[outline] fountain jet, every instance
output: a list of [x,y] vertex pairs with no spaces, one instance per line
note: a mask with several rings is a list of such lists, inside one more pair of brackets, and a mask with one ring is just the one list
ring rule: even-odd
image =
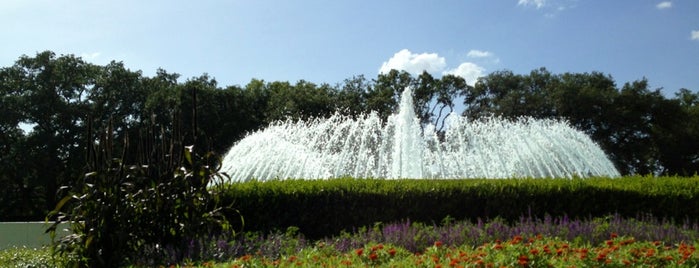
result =
[[433,125],[421,126],[413,108],[412,91],[408,88],[402,94],[398,113],[390,116],[384,123],[374,112],[355,119],[338,114],[326,119],[292,122],[278,122],[263,130],[253,133],[235,144],[224,157],[222,171],[230,175],[232,181],[284,179],[325,179],[341,177],[374,178],[458,179],[463,178],[564,178],[599,176],[618,177],[619,173],[601,149],[587,135],[570,127],[567,122],[557,120],[522,118],[514,121],[492,118],[472,121],[454,114],[449,116],[445,133],[440,138]]

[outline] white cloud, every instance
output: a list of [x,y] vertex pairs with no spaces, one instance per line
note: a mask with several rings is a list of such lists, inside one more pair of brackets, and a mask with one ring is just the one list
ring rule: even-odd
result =
[[668,9],[672,7],[672,2],[670,1],[665,1],[658,3],[656,6],[657,9]]
[[90,62],[95,60],[102,54],[99,52],[94,52],[90,53],[82,53],[80,57],[84,60]]
[[392,69],[403,70],[414,75],[418,75],[425,71],[429,73],[435,73],[444,70],[446,66],[446,62],[445,58],[439,56],[435,53],[426,53],[416,54],[411,52],[407,49],[403,49],[392,56],[388,61],[384,62],[379,70],[379,73],[387,73]]
[[699,30],[693,30],[692,32],[691,30],[691,35],[690,39],[693,40],[699,40]]
[[525,7],[534,7],[537,11],[542,13],[545,17],[550,18],[555,18],[561,13],[567,11],[576,7],[579,1],[580,0],[518,0],[517,5]]
[[546,2],[546,0],[519,0],[518,3],[518,5],[526,6],[530,5],[534,6],[538,9],[539,9],[545,6]]
[[[392,69],[406,71],[412,75],[417,76],[426,71],[432,75],[437,76],[450,74],[464,78],[469,85],[473,85],[479,77],[484,76],[485,69],[477,64],[470,62],[464,62],[454,69],[447,69],[446,59],[440,56],[436,53],[424,53],[418,54],[410,52],[408,49],[403,49],[392,56],[388,61],[384,62],[379,70],[380,75],[387,73]],[[486,51],[472,50],[467,53],[467,57],[480,58],[494,57],[493,53]]]
[[465,62],[460,64],[456,69],[448,70],[443,72],[444,75],[449,74],[455,75],[464,78],[469,85],[474,85],[478,78],[484,76],[485,69],[479,65],[469,62]]
[[481,58],[492,57],[493,55],[492,53],[488,51],[475,50],[471,50],[467,53],[467,57],[476,58]]

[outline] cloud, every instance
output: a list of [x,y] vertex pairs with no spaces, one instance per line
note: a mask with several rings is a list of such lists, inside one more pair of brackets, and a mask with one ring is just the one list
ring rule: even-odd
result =
[[691,30],[691,34],[690,39],[693,40],[699,40],[699,30],[693,30],[692,32]]
[[561,13],[576,7],[579,0],[518,0],[517,6],[529,7],[533,7],[539,12],[543,13],[544,16],[548,18],[555,18]]
[[449,70],[443,72],[443,75],[452,74],[464,78],[468,85],[474,85],[478,78],[484,76],[485,69],[477,64],[469,62],[465,62],[460,64],[457,68]]
[[528,6],[530,5],[534,6],[538,9],[539,9],[545,6],[546,2],[546,0],[519,0],[518,3],[518,5],[524,6]]
[[672,2],[668,1],[664,1],[659,3],[656,5],[656,8],[661,10],[664,9],[668,9],[672,7]]
[[97,59],[102,54],[99,52],[93,52],[91,53],[82,53],[80,56],[83,60],[88,61],[93,61]]
[[418,75],[424,71],[431,73],[435,73],[443,70],[446,66],[446,62],[445,58],[439,56],[435,53],[426,53],[416,54],[411,52],[407,49],[403,49],[392,56],[388,61],[384,62],[379,70],[379,73],[387,73],[392,69],[403,70],[414,75]]
[[[473,62],[463,62],[458,67],[451,69],[447,69],[446,59],[440,56],[436,53],[423,53],[419,54],[410,52],[407,48],[402,50],[394,54],[389,60],[384,62],[379,70],[380,75],[387,73],[392,69],[405,71],[414,76],[419,76],[424,70],[434,76],[446,75],[450,74],[462,77],[469,85],[473,85],[479,77],[483,77],[486,69]],[[472,50],[468,52],[467,57],[478,58],[491,58],[495,55],[489,51]]]
[[475,50],[471,50],[467,53],[467,57],[476,58],[481,58],[492,57],[493,55],[492,53],[488,51]]

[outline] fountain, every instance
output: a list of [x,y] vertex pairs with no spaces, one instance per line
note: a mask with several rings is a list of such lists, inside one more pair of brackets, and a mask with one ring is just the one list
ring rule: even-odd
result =
[[326,119],[316,119],[306,122],[280,122],[248,136],[235,144],[225,156],[221,171],[228,173],[233,181],[284,179],[290,178],[313,179],[323,179],[347,176],[361,178],[439,178],[443,179],[460,178],[520,178],[524,177],[545,178],[604,176],[617,177],[619,173],[601,149],[585,134],[572,128],[565,122],[554,120],[538,120],[527,118],[511,121],[492,118],[474,121],[452,114],[447,122],[448,126],[441,140],[432,125],[421,127],[413,109],[412,92],[407,88],[402,95],[398,113],[391,116],[384,122],[374,113],[353,119],[339,114]]

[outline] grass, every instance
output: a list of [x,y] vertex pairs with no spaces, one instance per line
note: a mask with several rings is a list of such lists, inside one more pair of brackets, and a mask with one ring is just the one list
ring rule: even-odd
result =
[[30,267],[36,268],[45,267],[60,267],[61,263],[60,259],[54,259],[49,248],[38,248],[16,247],[0,250],[0,267],[21,267],[25,268]]

